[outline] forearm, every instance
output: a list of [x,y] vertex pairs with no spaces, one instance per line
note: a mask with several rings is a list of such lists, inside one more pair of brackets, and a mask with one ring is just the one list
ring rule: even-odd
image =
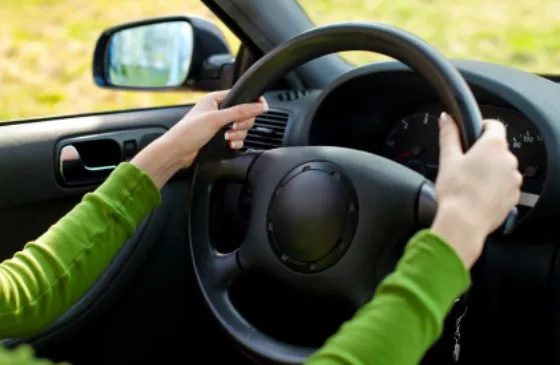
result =
[[441,334],[444,319],[452,305],[453,301],[467,289],[470,281],[468,272],[455,251],[445,242],[431,232],[422,232],[410,241],[405,253],[394,272],[381,283],[373,299],[355,314],[353,319],[344,324],[337,333],[328,340],[324,347],[310,358],[306,365],[346,365],[387,364],[410,365],[417,364],[429,348]]
[[132,159],[131,163],[136,166],[150,176],[159,190],[171,179],[171,177],[182,168],[184,163],[181,160],[172,150],[175,144],[171,143],[166,143],[167,135],[164,135],[150,144]]
[[116,253],[133,233],[140,222],[159,202],[159,191],[149,176],[130,164],[120,164],[107,181],[93,193],[86,194],[81,203],[35,241],[29,243],[12,258],[0,263],[0,338],[23,336],[33,334],[53,321],[75,303],[95,281],[111,261]]
[[439,206],[437,214],[432,225],[432,231],[445,241],[453,244],[454,251],[456,251],[466,267],[470,269],[474,265],[480,254],[479,248],[483,246],[486,235],[474,218],[479,217],[470,217],[462,212],[461,206],[456,204],[445,203]]

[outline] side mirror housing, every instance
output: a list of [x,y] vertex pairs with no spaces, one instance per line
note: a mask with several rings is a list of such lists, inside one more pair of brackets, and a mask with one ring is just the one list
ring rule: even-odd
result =
[[93,75],[95,83],[100,87],[112,89],[146,91],[185,90],[210,91],[229,88],[233,80],[234,57],[221,30],[212,22],[203,18],[186,16],[165,17],[151,18],[119,25],[105,30],[98,39],[93,56]]

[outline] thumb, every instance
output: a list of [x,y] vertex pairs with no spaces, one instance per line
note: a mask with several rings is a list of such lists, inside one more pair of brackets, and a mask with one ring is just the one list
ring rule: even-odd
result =
[[267,111],[269,106],[264,102],[255,102],[253,103],[249,103],[237,105],[224,109],[216,111],[213,116],[213,122],[216,129],[220,129],[230,123],[247,119],[253,118]]
[[440,116],[439,122],[440,132],[440,170],[449,160],[453,160],[463,154],[462,147],[460,139],[459,130],[454,120],[447,113],[443,112]]

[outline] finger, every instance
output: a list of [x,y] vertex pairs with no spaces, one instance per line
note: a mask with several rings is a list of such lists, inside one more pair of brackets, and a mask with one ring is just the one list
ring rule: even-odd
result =
[[237,130],[246,130],[250,129],[254,126],[255,118],[251,118],[239,122],[235,122],[232,127],[232,129]]
[[228,89],[229,90],[225,90],[215,91],[208,94],[205,96],[212,100],[219,104],[223,101],[228,94],[230,90]]
[[[206,97],[212,100],[218,105],[222,102],[229,93],[231,89],[226,89],[228,90],[223,90],[212,92],[206,95]],[[262,103],[267,106],[266,107],[268,111],[268,104],[266,100],[262,95],[258,100],[257,102]]]
[[260,98],[259,96],[258,102],[264,104],[265,108],[265,110],[269,110],[269,106],[267,101],[262,95]]
[[440,167],[446,164],[448,160],[453,160],[457,157],[463,154],[458,127],[453,119],[447,113],[443,112],[440,117],[439,123],[440,129]]
[[[255,118],[251,118],[243,121],[233,123],[232,128],[232,129],[245,130],[250,129],[254,126],[255,120]],[[259,103],[263,104],[265,111],[269,109],[269,106],[265,98],[261,96],[258,100]]]
[[517,157],[512,153],[508,151],[508,160],[513,170],[518,171],[519,166],[519,162]]
[[241,149],[243,147],[244,143],[243,141],[230,141],[229,143],[229,147],[236,150]]
[[246,138],[247,134],[247,130],[235,131],[230,130],[225,133],[225,139],[232,142],[237,141],[242,141]]
[[496,139],[507,143],[507,132],[504,124],[499,121],[495,120],[485,120],[483,123],[484,130],[481,138],[492,139]]
[[515,194],[513,196],[513,200],[514,204],[513,204],[512,208],[519,204],[521,197],[521,190],[517,189],[515,192]]
[[218,111],[212,115],[212,121],[217,129],[219,129],[225,126],[230,123],[244,120],[256,117],[266,111],[266,105],[259,103],[248,103],[234,106],[229,108],[223,109]]
[[515,177],[516,187],[519,188],[522,186],[523,182],[523,175],[517,171],[516,170]]

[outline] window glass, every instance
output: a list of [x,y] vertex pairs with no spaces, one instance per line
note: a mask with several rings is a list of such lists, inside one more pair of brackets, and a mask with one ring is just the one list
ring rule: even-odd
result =
[[182,14],[197,15],[213,20],[224,32],[235,54],[240,43],[227,28],[198,0],[2,0],[0,15],[0,121],[36,117],[172,105],[196,101],[202,93],[166,92],[135,92],[111,91],[99,88],[93,82],[91,68],[93,51],[97,38],[104,29],[122,23],[148,17]]
[[[510,66],[533,72],[553,74],[560,74],[560,0],[299,0],[301,5],[316,24],[321,25],[334,22],[351,21],[371,21],[385,23],[399,27],[419,36],[431,44],[448,57],[487,61]],[[363,52],[349,52],[342,55],[351,62],[359,66],[383,58],[379,56]]]

